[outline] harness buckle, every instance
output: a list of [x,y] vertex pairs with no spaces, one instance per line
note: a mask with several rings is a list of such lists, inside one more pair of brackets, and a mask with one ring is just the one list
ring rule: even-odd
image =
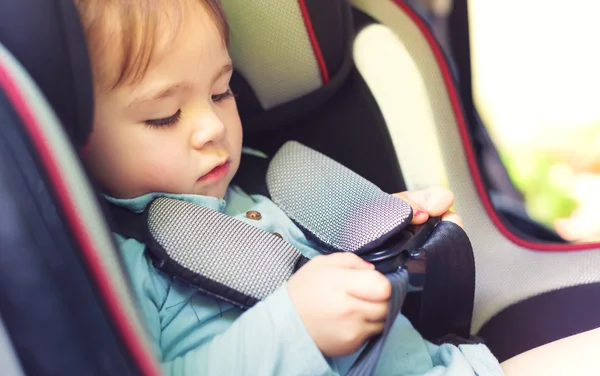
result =
[[425,223],[418,225],[410,225],[395,236],[383,244],[377,251],[362,255],[361,256],[364,260],[373,264],[377,270],[384,274],[390,273],[400,268],[406,268],[409,261],[426,261],[427,252],[422,246],[440,221],[440,217],[430,217]]

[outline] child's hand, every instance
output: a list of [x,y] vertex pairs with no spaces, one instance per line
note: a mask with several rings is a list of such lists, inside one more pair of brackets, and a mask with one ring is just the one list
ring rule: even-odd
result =
[[376,271],[373,266],[352,253],[337,253],[331,255],[315,257],[293,275],[287,284],[289,295],[313,340],[325,356],[341,356],[351,354],[356,351],[372,336],[381,332],[384,327],[392,287],[384,275]]
[[439,187],[432,187],[423,190],[407,191],[399,193],[395,193],[394,196],[401,198],[409,203],[413,210],[413,219],[412,224],[423,224],[431,216],[436,217],[441,216],[442,220],[452,221],[463,228],[463,222],[459,215],[449,210],[454,202],[454,196],[452,192],[446,189]]

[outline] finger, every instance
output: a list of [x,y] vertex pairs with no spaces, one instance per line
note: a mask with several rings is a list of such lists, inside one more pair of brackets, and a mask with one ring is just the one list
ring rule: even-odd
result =
[[454,203],[454,194],[450,190],[440,187],[432,187],[425,190],[424,195],[425,200],[420,203],[423,208],[427,211],[430,216],[436,217],[442,215],[450,209]]
[[431,216],[438,216],[450,209],[454,201],[454,196],[452,192],[447,189],[440,187],[431,187],[429,188],[420,190],[408,191],[402,193],[402,197],[403,197],[416,203]]
[[372,337],[384,331],[385,325],[385,321],[374,322],[364,321],[356,323],[357,327],[355,327],[353,331],[357,334],[357,338],[353,338],[353,341],[363,344]]
[[461,227],[463,229],[464,229],[464,225],[461,217],[457,214],[451,211],[448,211],[442,215],[441,219],[445,221],[449,221],[454,223]]
[[343,268],[346,269],[357,269],[374,270],[374,265],[365,261],[355,254],[350,252],[338,252],[331,254],[322,256],[318,256],[313,259],[319,259],[322,266]]
[[401,191],[398,195],[402,197],[412,201],[418,204],[419,205],[426,201],[426,196],[427,190],[423,189],[418,189],[420,190],[410,190],[402,192]]
[[406,191],[402,192],[393,194],[393,196],[400,198],[407,202],[411,206],[413,214],[413,218],[412,219],[411,224],[421,224],[427,221],[429,216],[424,208],[414,200],[410,196],[410,192]]
[[351,304],[356,312],[357,312],[363,317],[366,322],[376,323],[385,322],[389,308],[388,302],[371,302],[359,299],[354,298]]
[[367,338],[369,338],[382,332],[383,332],[385,325],[385,321],[381,322],[366,322],[362,325],[365,325],[365,331],[367,335]]
[[388,301],[391,295],[391,285],[388,279],[382,274],[373,270],[349,270],[343,277],[343,285],[350,296],[363,300],[371,302],[383,302]]

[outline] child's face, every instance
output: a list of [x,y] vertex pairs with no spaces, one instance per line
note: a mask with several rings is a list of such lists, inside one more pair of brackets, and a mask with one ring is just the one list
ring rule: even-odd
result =
[[242,143],[242,129],[235,101],[228,88],[232,72],[231,60],[221,35],[210,17],[202,9],[198,9],[185,19],[185,26],[180,34],[159,61],[151,61],[148,71],[138,84],[119,87],[108,92],[96,90],[94,130],[85,157],[95,175],[109,194],[121,198],[130,198],[151,192],[200,194],[222,198],[239,165]]

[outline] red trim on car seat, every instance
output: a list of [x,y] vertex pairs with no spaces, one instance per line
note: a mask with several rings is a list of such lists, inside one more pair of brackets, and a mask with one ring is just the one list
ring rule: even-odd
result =
[[82,157],[86,155],[89,149],[90,143],[90,136],[88,136],[88,138],[84,144],[79,152],[79,156]]
[[501,233],[507,238],[517,245],[531,249],[543,251],[572,251],[598,248],[599,243],[573,244],[549,244],[533,242],[522,239],[514,234],[502,223],[490,201],[488,194],[479,171],[474,151],[469,137],[458,94],[457,93],[451,72],[447,64],[446,59],[436,39],[431,32],[429,28],[422,19],[412,8],[401,0],[391,0],[404,12],[412,19],[428,42],[437,61],[444,79],[445,84],[453,109],[472,176],[479,196],[490,218]]
[[324,85],[329,82],[329,76],[325,61],[316,36],[305,1],[306,0],[298,0],[298,1],[304,22],[313,50],[316,59],[319,67],[322,80]]
[[146,375],[160,375],[161,373],[155,361],[144,349],[131,326],[127,317],[119,302],[113,286],[106,278],[106,274],[93,241],[88,235],[82,224],[83,220],[70,199],[69,192],[63,179],[57,162],[45,137],[38,121],[18,85],[12,78],[7,68],[0,63],[0,85],[5,89],[7,97],[20,117],[36,149],[41,157],[41,162],[44,166],[68,222],[75,236],[77,242],[85,258],[110,314],[122,336],[125,344],[139,368]]

